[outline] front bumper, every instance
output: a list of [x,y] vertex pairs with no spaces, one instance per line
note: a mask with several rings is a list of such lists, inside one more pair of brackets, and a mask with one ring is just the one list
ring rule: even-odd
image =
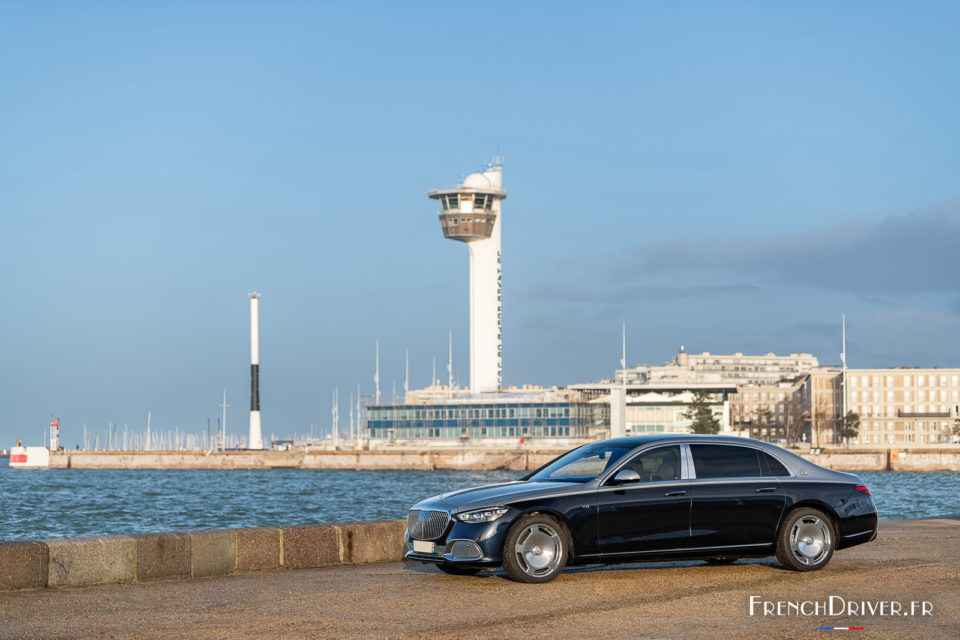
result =
[[[413,540],[408,531],[406,535],[407,551],[404,558],[425,562],[462,565],[467,566],[498,566],[502,564],[502,555],[503,543],[506,533],[513,521],[520,513],[508,513],[492,522],[476,524],[463,523],[453,518],[444,535],[438,539],[429,541],[435,543],[435,552],[431,554],[413,550]],[[462,558],[454,556],[453,547],[457,541],[468,541],[476,544],[480,551],[479,557]]]

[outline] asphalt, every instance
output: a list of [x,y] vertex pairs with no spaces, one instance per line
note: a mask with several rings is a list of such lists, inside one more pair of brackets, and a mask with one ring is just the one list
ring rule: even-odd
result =
[[[476,577],[449,576],[417,563],[391,563],[308,570],[277,570],[213,578],[0,593],[0,638],[429,638],[433,640],[451,638],[809,638],[851,633],[857,638],[960,638],[960,519],[935,519],[882,524],[877,541],[838,552],[821,572],[797,573],[781,569],[771,560],[743,561],[725,567],[689,562],[571,568],[550,584],[540,585],[515,584],[497,573]],[[912,601],[929,603],[930,615],[797,616],[762,616],[762,604],[750,615],[751,595],[762,601],[823,602],[836,595],[847,601],[895,601],[908,610]],[[862,631],[819,631],[820,626],[863,626]]]

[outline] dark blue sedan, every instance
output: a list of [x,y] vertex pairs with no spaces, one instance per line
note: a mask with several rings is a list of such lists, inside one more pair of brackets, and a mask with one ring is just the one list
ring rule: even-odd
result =
[[518,481],[441,494],[416,504],[408,513],[407,558],[437,564],[445,573],[472,574],[484,569],[502,566],[508,578],[523,582],[547,582],[556,577],[567,564],[614,563],[630,561],[700,558],[715,564],[727,564],[739,558],[775,555],[783,566],[798,571],[816,570],[827,564],[835,550],[874,540],[877,533],[877,509],[869,490],[856,475],[825,469],[774,445],[742,438],[718,436],[661,435],[620,438],[585,445],[563,455]]

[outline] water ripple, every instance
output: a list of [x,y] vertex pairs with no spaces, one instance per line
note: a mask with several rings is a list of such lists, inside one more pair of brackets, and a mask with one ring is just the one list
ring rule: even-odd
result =
[[[390,471],[272,470],[187,471],[179,470],[13,470],[0,465],[0,540],[17,540],[53,537],[315,523],[404,518],[408,507],[420,499],[449,490],[517,479],[523,473],[511,471]],[[860,472],[874,494],[883,520],[960,513],[960,473],[914,473]]]

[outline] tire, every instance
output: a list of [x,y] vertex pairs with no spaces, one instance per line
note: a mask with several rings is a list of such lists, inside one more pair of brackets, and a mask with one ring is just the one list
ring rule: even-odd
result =
[[445,573],[452,575],[469,576],[475,575],[481,571],[481,569],[477,568],[466,567],[448,564],[438,564],[438,568]]
[[738,560],[738,558],[726,557],[722,557],[720,558],[710,558],[706,559],[706,563],[710,565],[719,566],[728,565],[732,564]]
[[795,510],[788,514],[778,534],[776,552],[776,556],[780,564],[785,568],[797,571],[811,571],[820,569],[830,561],[836,546],[837,537],[836,529],[830,517],[820,510],[806,507]]
[[508,578],[514,581],[528,583],[546,583],[556,578],[565,566],[570,546],[565,528],[554,518],[544,515],[530,515],[521,517],[511,527],[506,536],[503,551],[503,568]]

